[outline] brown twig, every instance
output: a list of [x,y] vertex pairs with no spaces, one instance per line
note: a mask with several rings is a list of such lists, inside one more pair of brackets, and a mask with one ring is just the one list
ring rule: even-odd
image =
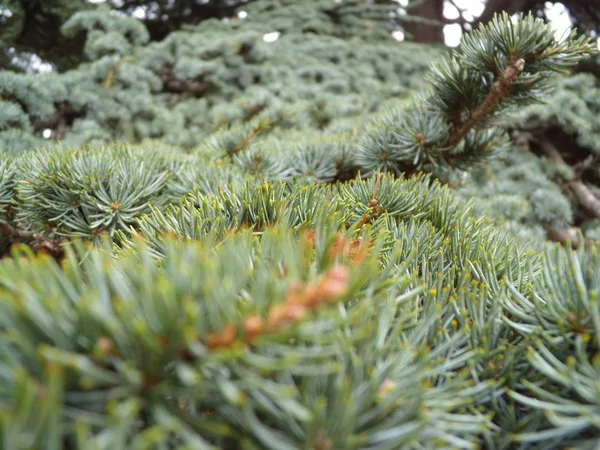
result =
[[510,95],[510,87],[524,68],[525,63],[524,59],[519,59],[508,64],[504,72],[501,73],[493,84],[491,90],[481,104],[471,111],[468,120],[453,129],[449,138],[449,147],[455,147],[464,138],[471,129],[487,115],[493,111],[496,107]]
[[254,137],[269,126],[271,124],[265,121],[260,121],[240,143],[233,151],[232,154],[237,154],[246,148],[247,146]]
[[55,140],[59,141],[63,139],[67,126],[67,114],[71,114],[72,107],[61,104],[59,108],[60,114],[56,130],[55,137],[54,135]]
[[111,87],[114,76],[119,65],[129,62],[135,62],[135,59],[131,58],[123,58],[119,60],[118,60],[113,67],[111,67],[108,73],[104,83],[104,87],[105,89],[109,89]]
[[72,104],[68,102],[62,102],[57,106],[57,110],[51,117],[46,120],[35,121],[33,122],[34,130],[39,132],[45,129],[50,129],[55,130],[54,137],[55,140],[62,140],[67,129],[73,122],[78,117],[83,113],[75,111]]
[[377,192],[379,188],[382,179],[384,175],[384,172],[380,172],[376,179],[375,184],[373,190],[372,199],[368,202],[367,206],[371,209],[373,214],[375,215],[379,215],[380,209],[379,211],[379,206],[378,201],[376,198]]
[[0,230],[5,236],[11,244],[21,243],[34,244],[33,247],[48,254],[58,261],[60,261],[64,258],[65,252],[61,245],[57,242],[44,236],[39,233],[25,231],[17,228],[7,223],[0,223]]
[[573,166],[573,170],[575,171],[575,178],[580,179],[585,171],[592,167],[596,159],[593,154],[590,154],[587,158],[582,161],[579,162]]
[[573,180],[567,184],[571,191],[575,196],[581,205],[590,213],[595,217],[600,219],[600,200],[594,194],[582,181],[578,180]]
[[[584,171],[592,165],[594,159],[591,154],[584,160],[572,167],[575,172],[575,179],[564,184],[563,187],[569,189],[581,204],[596,217],[600,217],[600,202],[581,180]],[[519,130],[513,132],[512,136],[515,143],[522,151],[530,151],[530,143],[535,142],[539,147],[554,164],[561,165],[567,165],[560,152],[553,143],[543,136],[536,136],[532,132]],[[571,227],[567,229],[558,229],[547,224],[544,227],[548,238],[553,241],[563,244],[570,242],[573,248],[577,248],[582,243],[578,237],[579,228],[575,227]]]
[[[589,157],[573,168],[576,168],[576,175],[574,179],[565,184],[570,190],[584,208],[596,218],[600,218],[600,201],[588,187],[581,180],[584,169],[588,168],[593,161],[593,157],[590,159]],[[567,165],[557,148],[548,139],[540,138],[537,141],[541,148],[554,163]]]
[[248,115],[247,113],[244,119],[246,122],[252,121],[251,120],[262,112],[263,112],[266,107],[266,104],[261,104],[258,106],[249,105],[245,102],[241,102],[241,106],[246,110],[248,111]]
[[559,151],[550,141],[544,138],[533,138],[539,145],[540,147],[552,162],[556,164],[561,164],[566,165],[566,164]]
[[195,80],[184,80],[177,78],[175,74],[168,72],[161,72],[159,75],[163,83],[163,87],[164,91],[174,93],[190,93],[197,97],[200,97],[213,86],[208,82],[203,82]]

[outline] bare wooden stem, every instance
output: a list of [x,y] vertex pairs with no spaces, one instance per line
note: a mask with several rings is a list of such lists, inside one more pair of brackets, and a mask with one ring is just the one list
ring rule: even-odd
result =
[[525,61],[521,58],[507,65],[505,71],[501,73],[493,84],[491,90],[481,104],[471,111],[468,120],[461,124],[452,131],[449,138],[449,146],[454,147],[464,138],[471,129],[487,115],[493,111],[496,107],[510,95],[510,86],[524,69]]
[[39,233],[25,231],[15,227],[7,223],[0,223],[0,232],[2,232],[11,244],[19,243],[34,244],[34,247],[49,254],[55,259],[59,261],[63,259],[64,255],[64,250],[59,243],[46,237]]

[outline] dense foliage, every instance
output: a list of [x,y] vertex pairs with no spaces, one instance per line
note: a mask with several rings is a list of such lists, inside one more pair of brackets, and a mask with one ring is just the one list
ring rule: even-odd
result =
[[[77,13],[64,25],[63,32],[74,35],[85,31],[86,40],[85,53],[91,61],[65,73],[36,74],[0,73],[1,112],[0,121],[0,146],[17,152],[44,143],[43,132],[49,129],[53,137],[70,146],[118,140],[137,141],[160,138],[161,142],[193,148],[207,135],[235,124],[265,119],[271,122],[282,122],[278,126],[323,128],[332,120],[376,109],[384,98],[404,97],[420,83],[410,75],[422,73],[436,51],[407,45],[400,46],[375,25],[371,33],[367,22],[352,20],[345,4],[339,7],[338,16],[318,8],[290,7],[283,12],[264,1],[247,7],[251,19],[227,22],[206,21],[196,27],[172,33],[165,40],[148,44],[149,36],[143,24],[134,18],[114,16],[106,10]],[[265,42],[264,36],[274,32],[282,34],[275,42]],[[360,34],[376,35],[365,41]]]
[[[550,196],[556,179],[589,183],[590,167],[580,173],[537,169],[541,163],[535,152],[541,137],[527,137],[528,150],[513,149],[507,130],[522,136],[537,120],[565,131],[578,125],[583,107],[594,110],[597,100],[572,99],[573,108],[539,109],[531,104],[548,94],[555,76],[594,52],[589,41],[574,34],[560,42],[548,26],[530,16],[514,20],[503,14],[467,37],[455,53],[442,55],[432,66],[420,96],[409,94],[423,82],[412,80],[427,64],[425,52],[365,29],[360,21],[343,21],[305,5],[295,12],[274,10],[269,0],[248,4],[249,17],[278,19],[280,38],[268,43],[269,21],[207,22],[147,45],[148,33],[139,21],[94,10],[73,16],[63,30],[68,33],[86,32],[85,52],[92,61],[70,71],[41,75],[0,72],[2,159],[0,163],[0,249],[6,256],[0,263],[0,440],[6,449],[378,449],[465,448],[509,449],[597,448],[600,443],[600,398],[597,390],[600,337],[600,246],[577,235],[578,250],[543,242],[543,233],[571,225],[577,215],[564,194]],[[574,81],[562,78],[556,97],[592,82],[582,74]],[[595,126],[570,137],[593,149]],[[46,129],[63,143],[40,146]],[[499,198],[486,181],[505,185]],[[469,206],[461,196],[481,195]]]

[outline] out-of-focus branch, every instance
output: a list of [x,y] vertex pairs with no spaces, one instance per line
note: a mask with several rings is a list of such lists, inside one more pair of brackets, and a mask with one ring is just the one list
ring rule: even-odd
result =
[[58,261],[63,260],[65,253],[61,245],[57,242],[44,236],[40,233],[30,232],[23,230],[6,223],[0,223],[0,230],[11,244],[24,243],[31,245],[36,249],[47,253]]
[[548,238],[553,241],[563,244],[570,242],[573,248],[577,248],[580,244],[578,237],[578,231],[579,231],[577,227],[571,227],[567,229],[562,230],[548,225],[544,227]]
[[164,91],[175,93],[190,93],[197,97],[201,96],[213,86],[210,83],[193,80],[178,79],[173,73],[164,72],[159,74],[164,86]]
[[[566,185],[577,199],[580,204],[591,214],[596,218],[600,218],[600,200],[593,193],[583,182],[581,179],[582,171],[592,163],[588,158],[579,165],[575,178],[567,183]],[[566,164],[559,151],[548,139],[542,138],[538,138],[537,141],[542,149],[552,161],[558,164]]]

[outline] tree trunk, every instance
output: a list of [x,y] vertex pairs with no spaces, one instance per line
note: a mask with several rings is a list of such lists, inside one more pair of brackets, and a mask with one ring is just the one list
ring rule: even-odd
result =
[[[561,0],[560,2],[568,9],[577,27],[583,26],[589,29],[597,30],[600,23],[600,0]],[[521,12],[525,13],[531,10],[542,11],[546,2],[543,0],[487,0],[485,10],[479,18],[477,22],[482,23],[486,23],[493,17],[494,13],[504,11],[510,14]],[[557,0],[552,0],[552,3],[557,3]]]
[[476,24],[481,23],[485,24],[491,20],[495,14],[504,11],[510,15],[514,14],[521,11],[527,11],[533,4],[538,3],[538,0],[488,0],[481,16],[477,19]]
[[[410,38],[415,41],[421,43],[435,44],[444,42],[443,26],[444,22],[443,8],[444,0],[421,0],[414,6],[409,5],[407,10],[409,15],[417,17],[413,20],[404,22],[405,31],[410,34]],[[411,3],[415,3],[413,0]]]

